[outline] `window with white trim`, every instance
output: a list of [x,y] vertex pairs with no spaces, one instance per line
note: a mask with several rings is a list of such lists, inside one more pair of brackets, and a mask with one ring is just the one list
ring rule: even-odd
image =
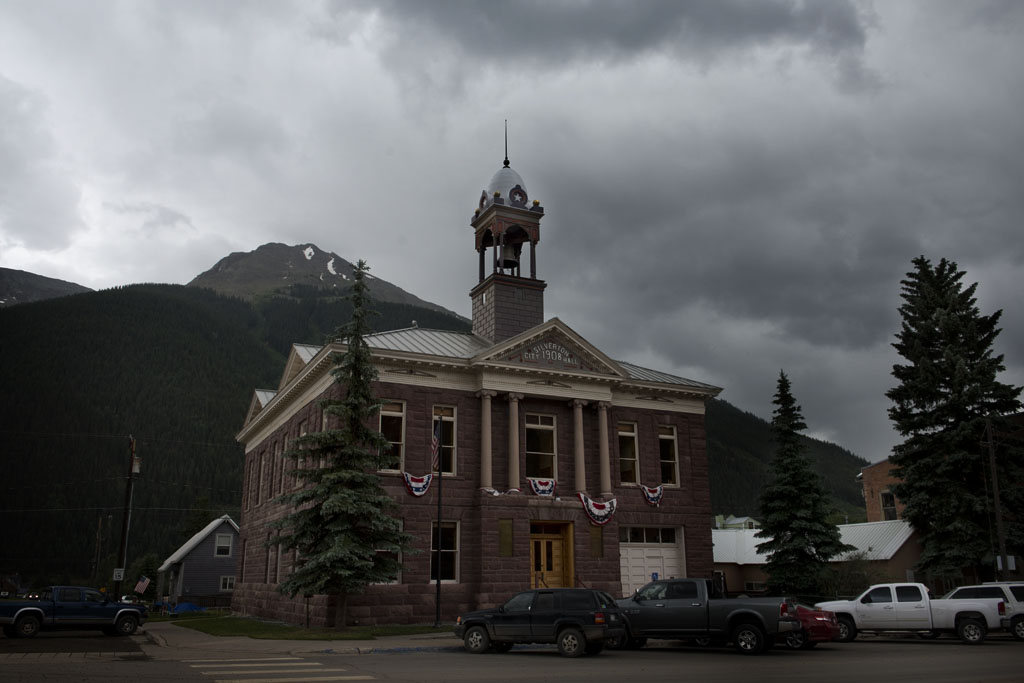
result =
[[405,403],[401,402],[389,402],[385,401],[381,407],[380,413],[379,430],[384,437],[390,444],[390,448],[385,452],[380,453],[380,470],[389,471],[402,471],[404,464]]
[[[402,552],[388,549],[378,549],[375,551],[377,556],[388,556],[395,560],[398,564],[398,570],[396,575],[392,580],[388,581],[380,582],[381,585],[400,584],[402,581]],[[404,521],[400,521],[400,530],[404,529]]]
[[[438,455],[441,466],[441,471],[446,475],[452,475],[456,474],[455,443],[455,407],[435,405],[433,409],[433,417],[431,425],[433,431],[436,422],[441,421],[441,430],[439,451]],[[437,473],[437,469],[432,466],[432,471]]]
[[663,485],[679,486],[679,473],[676,430],[674,426],[659,425],[658,427],[661,480]]
[[635,484],[639,483],[637,455],[637,432],[635,423],[619,422],[618,427],[618,437],[620,472],[620,483],[627,484]]
[[231,575],[225,576],[220,576],[220,591],[224,592],[233,591],[235,586],[235,576]]
[[215,557],[230,557],[232,553],[233,535],[231,534],[216,534],[215,541]]
[[265,471],[266,454],[264,453],[259,454],[255,503],[258,507],[262,502],[262,493]]
[[440,576],[441,582],[456,583],[459,577],[459,528],[457,522],[442,522],[439,530],[436,520],[431,525],[431,557],[430,580],[436,582],[438,575],[438,569],[440,565]]
[[554,416],[541,414],[527,414],[525,418],[526,428],[526,477],[549,480],[557,480],[556,426]]
[[[306,464],[304,456],[300,455],[295,460],[295,469],[299,470],[304,469]],[[304,420],[299,423],[298,432],[299,439],[307,433],[307,422]],[[301,477],[295,475],[293,484],[296,489],[304,483]],[[294,442],[293,447],[300,449],[305,447]]]
[[898,517],[896,508],[895,495],[890,491],[884,491],[880,493],[880,497],[882,513],[882,517],[884,521],[896,520]]

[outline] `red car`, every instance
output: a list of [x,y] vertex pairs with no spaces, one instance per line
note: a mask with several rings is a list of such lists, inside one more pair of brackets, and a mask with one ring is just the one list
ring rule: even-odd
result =
[[787,633],[784,637],[785,646],[794,649],[808,649],[814,647],[817,643],[831,641],[839,637],[839,626],[834,612],[821,610],[797,603],[797,612],[802,626],[801,630]]

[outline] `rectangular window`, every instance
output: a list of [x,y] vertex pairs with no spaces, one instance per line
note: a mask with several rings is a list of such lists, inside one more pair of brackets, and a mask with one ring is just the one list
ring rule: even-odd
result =
[[[455,475],[455,408],[450,406],[434,406],[433,408],[433,419],[431,423],[431,430],[435,429],[434,425],[439,419],[441,423],[441,434],[439,450],[439,457],[442,473]],[[431,470],[437,472],[436,467]]]
[[388,471],[402,471],[404,464],[404,442],[405,404],[400,402],[384,402],[380,411],[380,417],[379,430],[391,446],[386,452],[382,452],[379,457],[380,469]]
[[919,587],[915,586],[896,586],[896,594],[897,602],[923,602],[923,596]]
[[440,539],[438,526],[435,520],[431,526],[431,557],[430,580],[435,582],[438,577],[438,570],[440,565],[440,581],[454,583],[458,581],[459,552],[458,540],[459,532],[457,522],[442,522],[440,529]]
[[273,449],[277,472],[277,476],[275,490],[276,494],[280,494],[283,490],[283,479],[285,464],[282,458],[281,445],[279,442],[275,442]]
[[[306,466],[305,456],[298,456],[295,461],[295,469],[300,470]],[[298,435],[300,438],[307,433],[307,422],[304,420],[299,423],[298,431]],[[296,476],[293,481],[294,487],[298,488],[304,483],[301,477]],[[293,446],[298,449],[305,448],[302,446],[297,443],[293,443]]]
[[264,583],[268,584],[272,583],[272,547],[269,543],[271,537],[268,532],[266,539],[265,577]]
[[231,557],[232,545],[233,538],[232,534],[217,534],[215,540],[215,557]]
[[264,454],[260,454],[258,462],[258,467],[255,504],[258,506],[262,503],[262,491],[265,472],[265,467],[266,455]]
[[250,475],[252,464],[250,460],[245,463],[243,482],[245,489],[243,502],[245,511],[250,508],[250,502],[252,494],[251,479]]
[[897,519],[896,506],[894,494],[889,491],[884,491],[880,494],[881,502],[881,506],[884,520],[888,521]]
[[767,585],[763,582],[747,581],[744,585],[744,590],[747,592],[763,592],[767,590]]
[[668,544],[672,545],[676,544],[676,529],[669,527],[632,527],[620,526],[619,531],[619,538],[621,543],[638,543],[661,544]]
[[498,538],[499,544],[498,557],[514,557],[514,538],[513,529],[514,531],[513,519],[498,519]]
[[234,590],[235,582],[235,576],[220,576],[220,591],[225,592]]
[[635,484],[639,483],[637,452],[637,433],[635,423],[618,423],[618,436],[620,471],[620,483],[627,484]]
[[674,426],[658,426],[661,478],[661,483],[666,485],[679,486],[678,461],[676,438],[676,431]]
[[239,570],[239,576],[242,582],[244,583],[246,579],[247,559],[247,547],[248,541],[244,539],[243,546],[241,556],[241,562]]
[[557,466],[555,419],[553,415],[527,414],[525,419],[526,423],[526,477],[549,480],[557,480]]

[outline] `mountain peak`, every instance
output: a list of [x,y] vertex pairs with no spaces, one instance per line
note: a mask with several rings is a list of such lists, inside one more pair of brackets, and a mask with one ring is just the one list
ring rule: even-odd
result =
[[[262,245],[250,252],[234,252],[220,260],[212,267],[189,282],[188,286],[209,288],[223,294],[249,300],[264,296],[287,296],[290,288],[295,285],[321,289],[325,296],[341,296],[347,292],[352,283],[353,264],[335,253],[326,251],[311,242],[292,245],[273,242]],[[458,315],[442,307],[424,300],[380,278],[367,275],[367,282],[371,296],[381,301],[419,306],[438,311]]]

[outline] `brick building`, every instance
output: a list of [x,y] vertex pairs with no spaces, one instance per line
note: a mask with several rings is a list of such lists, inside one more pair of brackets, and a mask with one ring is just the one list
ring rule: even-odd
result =
[[904,504],[896,498],[894,491],[898,481],[891,472],[893,466],[890,460],[886,459],[863,468],[858,476],[862,486],[866,512],[868,522],[875,522],[902,519]]
[[[506,160],[480,198],[471,222],[479,265],[479,281],[471,290],[473,323],[471,334],[411,328],[367,336],[379,374],[375,392],[383,403],[378,427],[393,446],[379,474],[386,491],[400,503],[403,528],[414,537],[417,551],[400,558],[404,568],[395,583],[373,586],[348,601],[350,624],[432,622],[435,612],[435,582],[440,571],[443,619],[453,618],[458,612],[496,604],[516,591],[533,586],[589,586],[622,595],[650,580],[651,575],[711,577],[713,565],[704,405],[720,388],[609,358],[558,318],[544,320],[543,296],[547,283],[537,278],[537,250],[544,210],[538,201],[529,202],[525,184]],[[295,558],[266,545],[269,523],[286,512],[274,499],[290,485],[282,455],[290,438],[324,428],[319,398],[341,394],[331,375],[331,354],[343,348],[336,344],[320,347],[296,344],[277,390],[257,390],[239,437],[245,448],[240,564],[231,607],[236,612],[326,626],[333,612],[329,596],[289,599],[276,590]],[[433,421],[442,421],[440,486],[436,475],[424,491],[425,477],[431,471],[430,438]],[[436,526],[438,489],[444,495],[440,534]]]

